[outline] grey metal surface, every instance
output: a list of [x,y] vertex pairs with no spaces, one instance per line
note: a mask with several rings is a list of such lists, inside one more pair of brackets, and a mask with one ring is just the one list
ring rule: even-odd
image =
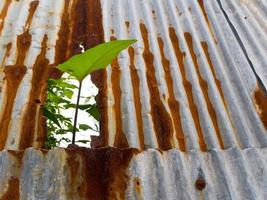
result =
[[[213,199],[218,199],[222,200],[229,199],[267,199],[267,188],[266,163],[267,155],[266,148],[261,150],[252,148],[241,150],[234,148],[226,150],[213,150],[207,153],[192,151],[184,154],[177,150],[171,150],[167,152],[161,152],[151,149],[143,152],[134,157],[129,167],[130,171],[130,181],[128,189],[126,193],[128,199],[163,199]],[[141,185],[135,184],[137,179]],[[199,184],[205,185],[204,190]],[[201,190],[196,188],[202,188]]]
[[[205,199],[220,200],[230,199],[237,200],[263,200],[267,198],[267,148],[261,149],[250,148],[242,150],[236,148],[232,148],[227,150],[213,150],[205,153],[197,151],[191,151],[187,153],[183,153],[176,149],[162,152],[152,149],[136,153],[130,158],[129,163],[122,172],[113,171],[112,168],[119,159],[113,159],[116,155],[125,156],[128,150],[105,149],[99,150],[80,150],[72,152],[61,149],[55,149],[45,152],[35,149],[29,149],[24,152],[15,152],[1,151],[0,156],[0,198],[9,191],[13,196],[18,195],[20,200],[58,199],[62,200],[73,199],[120,199],[169,200]],[[125,190],[121,190],[120,185],[121,178],[124,173],[126,178],[122,180],[125,185]],[[102,189],[97,189],[96,179],[100,180]],[[17,180],[16,185],[9,184],[11,180]],[[98,176],[100,168],[105,177]],[[102,158],[106,158],[101,162],[95,162]],[[87,160],[83,160],[86,156]],[[111,153],[113,150],[115,154]],[[120,163],[117,168],[122,164]]]

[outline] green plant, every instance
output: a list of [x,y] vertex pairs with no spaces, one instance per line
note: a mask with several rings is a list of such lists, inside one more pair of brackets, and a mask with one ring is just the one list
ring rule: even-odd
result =
[[[45,148],[48,149],[58,146],[63,141],[69,143],[70,141],[69,137],[67,137],[73,130],[72,118],[68,115],[76,108],[76,104],[72,103],[73,95],[78,88],[74,82],[78,81],[69,75],[67,76],[65,75],[61,78],[56,80],[52,79],[48,80],[47,94],[47,98],[45,106],[43,108],[43,113],[47,120],[47,137],[45,143]],[[83,104],[79,105],[79,110],[88,113],[88,118],[94,126],[92,127],[87,124],[78,124],[77,131],[85,131],[89,129],[95,132],[98,132],[98,127],[99,115],[98,111],[97,106],[94,100],[95,96],[91,94],[90,96],[81,97]],[[83,143],[88,143],[90,140],[80,140],[76,142]],[[92,116],[95,120],[90,119]]]
[[[105,68],[107,66],[115,59],[120,52],[128,47],[132,44],[136,42],[136,40],[118,40],[105,43],[101,44],[84,52],[84,53],[74,56],[64,63],[57,66],[58,69],[69,74],[72,78],[73,77],[79,81],[78,91],[78,95],[76,104],[72,104],[70,100],[71,100],[74,90],[78,88],[74,85],[69,83],[68,80],[70,77],[57,80],[48,80],[48,93],[47,104],[43,110],[45,116],[49,119],[48,124],[51,128],[48,134],[47,146],[52,147],[56,146],[60,142],[54,136],[54,134],[64,134],[71,131],[73,135],[72,138],[72,144],[75,144],[76,132],[80,130],[77,127],[78,114],[78,110],[84,110],[96,119],[99,120],[99,116],[96,105],[86,104],[80,105],[82,83],[85,77],[94,71]],[[70,108],[75,108],[74,123],[72,124],[70,118],[64,117],[61,112],[61,109],[67,109]],[[92,129],[91,127],[86,124],[80,124],[79,128],[83,130]],[[70,142],[68,138],[63,137],[62,140]],[[62,97],[65,95],[67,97]]]

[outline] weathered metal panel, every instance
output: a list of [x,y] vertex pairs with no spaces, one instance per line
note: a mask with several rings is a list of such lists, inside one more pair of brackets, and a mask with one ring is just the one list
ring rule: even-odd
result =
[[[0,59],[1,63],[0,79],[0,149],[24,149],[29,146],[42,147],[45,134],[43,122],[40,118],[41,103],[45,100],[45,82],[50,75],[57,75],[55,71],[49,72],[56,64],[79,52],[79,44],[82,43],[86,49],[104,41],[116,39],[135,38],[138,42],[119,56],[107,70],[96,73],[93,78],[100,90],[98,100],[101,111],[101,137],[93,140],[95,147],[113,146],[121,149],[111,148],[87,149],[83,148],[67,149],[54,149],[48,152],[34,149],[28,149],[24,151],[0,151],[0,199],[194,199],[267,199],[267,193],[267,136],[266,57],[267,31],[265,23],[267,19],[265,10],[267,6],[264,0],[247,1],[221,0],[208,1],[184,0],[63,0],[18,1],[6,0],[0,2]],[[123,148],[134,147],[140,150]]]
[[126,188],[127,190],[127,171],[129,163],[136,150],[122,150],[109,148],[101,149],[88,149],[84,148],[72,149],[67,149],[59,148],[51,150],[48,152],[31,148],[24,151],[7,151],[5,150],[0,152],[0,200],[46,200],[63,200],[96,199],[100,200],[113,199],[124,199]]
[[[178,148],[182,151],[197,149],[204,151],[215,149],[266,147],[267,143],[266,119],[267,113],[266,106],[267,102],[266,91],[266,46],[267,42],[266,29],[263,23],[266,19],[262,6],[266,6],[264,1],[224,1],[168,0],[164,1],[158,0],[113,0],[101,0],[105,41],[115,39],[134,38],[138,40],[134,47],[122,53],[118,59],[106,71],[107,81],[103,92],[106,96],[106,108],[101,110],[108,119],[102,138],[102,144],[117,147],[133,147],[141,149],[156,148],[163,150]],[[95,143],[99,146],[99,137]]]
[[208,152],[192,151],[184,153],[176,149],[162,152],[152,149],[140,152],[128,149],[121,150],[113,148],[97,149],[91,149],[80,148],[76,149],[54,149],[47,152],[34,149],[28,149],[24,152],[8,151],[1,151],[0,156],[0,199],[18,199],[25,200],[48,199],[60,199],[64,200],[81,199],[96,199],[100,200],[113,199],[128,199],[161,200],[182,199],[231,199],[238,200],[249,199],[262,200],[267,198],[267,153],[266,148],[259,149],[251,148],[241,150],[237,148],[233,148],[226,150],[212,150]]
[[45,120],[43,116],[41,107],[45,103],[47,79],[53,77],[59,77],[60,73],[53,67],[65,60],[72,55],[80,52],[79,44],[83,41],[84,36],[77,27],[83,19],[78,11],[81,3],[81,0],[60,0],[56,1],[52,0],[23,0],[19,1],[15,0],[2,0],[0,4],[0,60],[1,64],[0,79],[0,149],[24,149],[31,146],[39,147],[43,147],[46,133]]

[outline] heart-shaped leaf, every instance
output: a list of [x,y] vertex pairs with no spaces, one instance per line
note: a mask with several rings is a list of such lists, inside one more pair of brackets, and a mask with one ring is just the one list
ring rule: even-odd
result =
[[110,42],[101,44],[84,52],[84,53],[77,55],[74,56],[64,63],[59,65],[60,66],[56,67],[62,71],[66,72],[77,78],[77,80],[82,81],[87,75],[96,70],[104,68],[109,65],[112,61],[114,59],[115,59],[120,52],[128,47],[132,44],[136,42],[138,40],[116,40]]

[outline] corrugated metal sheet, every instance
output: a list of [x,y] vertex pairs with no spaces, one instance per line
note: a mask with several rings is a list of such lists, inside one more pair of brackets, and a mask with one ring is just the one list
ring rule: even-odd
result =
[[192,151],[185,153],[178,150],[173,150],[162,152],[151,149],[139,153],[133,150],[121,150],[113,148],[97,149],[89,149],[82,148],[69,150],[59,149],[54,149],[47,152],[34,149],[28,149],[24,152],[8,151],[1,151],[0,156],[0,195],[1,199],[18,199],[25,200],[48,199],[76,200],[81,199],[96,199],[100,200],[113,199],[144,199],[148,200],[191,199],[229,199],[240,200],[249,199],[262,200],[267,198],[267,153],[266,148],[260,150],[255,148],[250,148],[243,150],[233,148],[226,150],[213,150],[205,153],[198,151]]
[[124,199],[124,194],[127,187],[127,167],[135,151],[130,149],[126,150],[122,150],[109,148],[101,149],[87,149],[83,148],[75,149],[53,149],[48,152],[31,148],[24,151],[4,151],[0,152],[0,200],[15,200],[19,199],[24,200],[68,200],[91,199],[105,200],[108,199]]
[[[101,71],[94,74],[93,78],[100,90],[98,101],[101,112],[101,137],[92,139],[95,147],[120,147],[89,149],[82,148],[66,149],[54,149],[48,152],[34,149],[28,149],[24,151],[1,151],[0,156],[0,199],[196,199],[267,199],[266,155],[267,135],[266,56],[267,44],[266,11],[267,5],[264,0],[251,1],[247,0],[216,0],[212,1],[182,0],[45,0],[0,1],[0,60],[2,64],[0,74],[0,149],[24,149],[30,146],[42,147],[45,134],[44,120],[40,114],[41,105],[45,100],[45,87],[47,78],[59,74],[52,70],[55,65],[80,51],[78,44],[82,43],[86,49],[106,40],[133,38],[138,39],[138,43],[121,54],[106,71]],[[123,149],[126,147],[133,147],[138,149]]]
[[[105,107],[101,113],[107,118],[105,128],[102,132],[102,144],[117,147],[133,147],[141,149],[156,148],[163,150],[178,148],[182,151],[197,149],[204,151],[215,149],[262,147],[267,147],[266,124],[266,109],[267,99],[266,95],[267,61],[265,56],[267,44],[266,29],[266,14],[264,10],[267,4],[263,1],[227,1],[165,0],[123,0],[119,1],[101,0],[105,40],[129,38],[136,38],[139,42],[127,52],[122,53],[116,62],[109,67],[106,72],[107,81],[102,91],[106,96]],[[92,144],[99,145],[99,138]]]
[[26,0],[22,1],[8,0],[0,1],[1,15],[1,26],[0,30],[1,36],[0,42],[1,78],[1,93],[0,102],[1,112],[0,128],[1,136],[0,149],[7,148],[14,149],[23,148],[34,145],[41,146],[44,140],[44,125],[45,121],[40,112],[41,105],[45,100],[45,92],[46,82],[49,75],[49,66],[59,61],[56,57],[57,51],[62,51],[56,47],[58,39],[58,32],[60,31],[62,14],[64,10],[64,1],[38,1]]
[[73,54],[80,52],[79,44],[85,40],[84,30],[78,27],[82,24],[86,28],[85,17],[79,12],[82,5],[87,11],[87,15],[93,14],[89,6],[93,1],[89,0],[85,2],[78,0],[60,0],[56,1],[52,0],[23,0],[19,1],[15,0],[0,0],[0,60],[1,64],[0,79],[0,139],[0,149],[24,149],[31,146],[42,147],[43,145],[46,133],[45,128],[45,120],[41,111],[41,106],[45,103],[47,79],[51,77],[59,77],[59,72],[54,69],[54,66],[64,61]]

